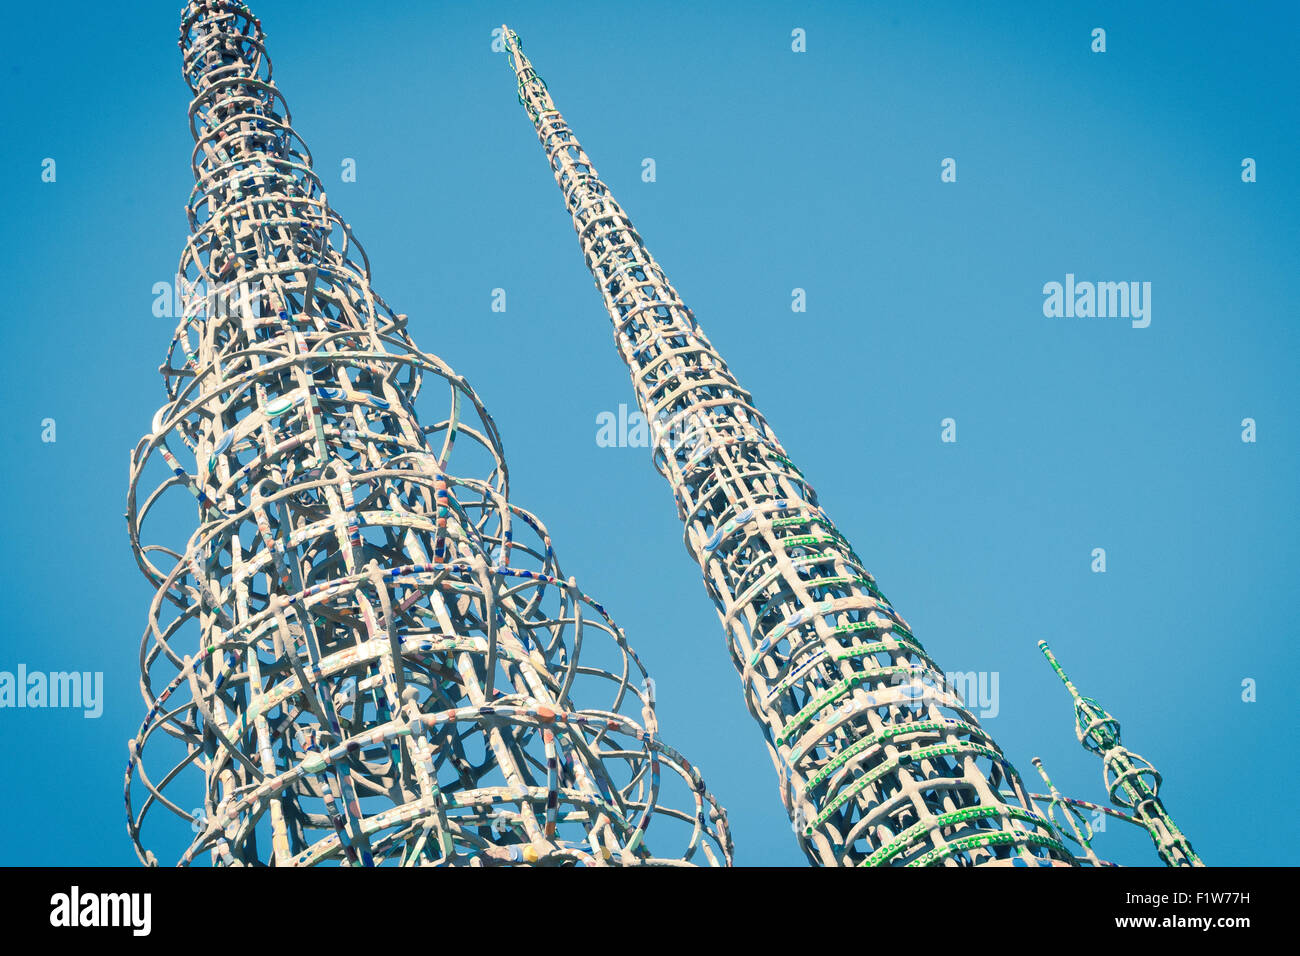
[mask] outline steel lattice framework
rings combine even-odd
[[[516,74],[520,101],[530,115],[574,223],[586,261],[611,318],[618,352],[631,371],[637,402],[651,427],[655,464],[672,488],[685,529],[686,549],[699,564],[723,625],[749,710],[763,731],[800,844],[811,862],[826,865],[1070,865],[1072,859],[1032,801],[1018,774],[884,596],[849,543],[821,508],[813,490],[678,295],[597,172],[521,49],[518,36],[503,26],[508,58]]]
[[[185,308],[162,370],[168,398],[131,457],[127,520],[138,563],[156,589],[141,649],[142,690],[149,712],[130,749],[125,794],[130,835],[143,862],[158,862],[142,840],[141,823],[156,804],[177,815],[154,824],[167,840],[190,840],[182,865],[207,857],[215,864],[643,864],[730,863],[731,845],[725,817],[693,766],[657,736],[652,681],[604,608],[563,575],[542,522],[509,501],[507,471],[496,427],[473,389],[439,358],[416,350],[405,321],[371,290],[369,263],[346,223],[332,209],[272,76],[260,23],[243,4],[208,0],[184,8],[180,38],[195,142],[189,238],[179,264]],[[141,542],[144,519],[159,512],[164,527],[193,526],[179,488],[198,500],[200,526],[179,546]],[[166,769],[149,776],[142,761],[145,748]]]
[[[1059,664],[1046,641],[1039,641],[1039,648],[1072,697],[1075,714],[1076,734],[1081,746],[1102,759],[1105,785],[1111,802],[1131,812],[1129,820],[1142,826],[1147,830],[1162,861],[1170,867],[1205,866],[1169,814],[1157,794],[1163,778],[1149,761],[1122,745],[1120,723],[1094,699],[1082,696]]]

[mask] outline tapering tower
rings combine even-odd
[[[818,505],[815,493],[669,282],[556,108],[514,33],[503,27],[508,56],[516,74],[520,99],[533,121],[613,324],[616,346],[631,372],[638,404],[652,426],[654,463],[670,484],[685,526],[685,545],[702,569],[706,587],[718,610],[749,710],[763,731],[799,841],[811,862],[826,865],[884,865],[1070,864],[1071,858],[1032,803],[1019,776],[882,593],[848,542]]]
[[[562,573],[543,523],[508,500],[507,470],[496,427],[473,388],[439,358],[416,350],[405,323],[371,288],[369,263],[348,226],[331,207],[273,78],[260,23],[242,3],[194,0],[183,11],[180,38],[194,140],[191,234],[180,260],[182,316],[162,368],[168,398],[131,457],[127,520],[138,563],[156,589],[141,647],[142,690],[149,713],[131,746],[125,785],[129,833],[143,862],[157,863],[140,830],[149,810],[162,807],[175,816],[151,816],[152,838],[176,847],[183,865],[206,858],[215,864],[675,865],[731,862],[727,820],[692,765],[657,736],[653,684],[605,609]]]
[[[1039,641],[1039,648],[1072,697],[1074,705],[1077,738],[1085,749],[1101,758],[1104,770],[1104,780],[1110,800],[1116,805],[1130,811],[1133,821],[1145,827],[1154,842],[1158,854],[1167,866],[1205,866],[1165,808],[1158,794],[1163,777],[1146,759],[1130,751],[1122,744],[1120,723],[1094,699],[1082,696],[1059,664],[1046,641]]]

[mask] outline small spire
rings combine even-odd
[[[1158,793],[1163,778],[1150,762],[1122,744],[1120,722],[1093,698],[1082,696],[1067,676],[1045,641],[1038,641],[1038,647],[1071,694],[1074,703],[1076,735],[1082,746],[1102,759],[1108,795],[1112,803],[1132,811],[1136,820],[1146,827],[1162,860],[1169,866],[1204,866],[1163,805]],[[1046,781],[1046,775],[1039,766],[1040,773]]]
[[[1061,666],[1052,652],[1048,643],[1044,640],[1039,640],[1038,645],[1040,650],[1076,702],[1082,698],[1080,694]]]

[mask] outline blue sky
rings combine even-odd
[[[610,609],[657,679],[662,734],[698,764],[730,813],[740,864],[801,864],[759,734],[749,720],[698,570],[685,553],[671,497],[644,449],[598,447],[596,417],[633,397],[566,213],[490,30],[506,20],[649,246],[888,594],[944,669],[998,672],[999,713],[985,722],[1030,782],[1037,754],[1067,794],[1104,801],[1100,765],[1074,742],[1069,701],[1034,646],[1048,639],[1078,685],[1121,718],[1126,742],[1164,772],[1166,804],[1208,864],[1284,864],[1296,847],[1291,736],[1298,557],[1297,251],[1295,6],[1288,4],[997,4],[656,4],[454,4],[294,3],[254,3],[267,31],[276,77],[336,206],[366,246],[379,294],[410,317],[415,340],[468,376],[495,416],[510,460],[513,498],[547,522],[566,570]],[[0,669],[102,671],[105,712],[0,710],[0,863],[132,864],[120,797],[127,743],[144,715],[135,668],[150,590],[131,558],[123,518],[128,454],[164,397],[158,370],[174,323],[152,316],[153,284],[171,280],[185,235],[191,145],[176,37],[179,3],[67,4],[15,8],[5,37],[0,237],[7,287],[1,489],[5,501]],[[1081,280],[1151,282],[1151,323],[1043,316],[1043,285],[1070,274]],[[1145,837],[1110,828],[1097,847],[1121,863],[1155,863]],[[1241,182],[1242,158],[1256,159],[1258,182]],[[939,181],[944,157],[957,160],[957,182]],[[507,312],[491,312],[491,289],[507,290]],[[807,312],[791,312],[791,289],[806,289]],[[940,442],[942,419],[957,421],[957,442]],[[1090,52],[1093,28],[1106,29],[1106,53]],[[806,30],[807,53],[791,52],[793,28]],[[1256,420],[1257,442],[1242,442],[1242,418]],[[343,159],[356,160],[356,183],[341,182]],[[641,181],[643,158],[656,160],[656,182]],[[57,441],[41,442],[45,418],[56,419]],[[57,161],[55,182],[41,182],[45,157]],[[1106,573],[1090,570],[1097,547],[1106,549]],[[1242,701],[1244,679],[1257,681],[1257,701]]]

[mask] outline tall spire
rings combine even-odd
[[[817,502],[815,492],[677,294],[560,114],[513,32],[502,27],[521,102],[533,120],[613,325],[617,350],[631,372],[638,404],[653,428],[655,465],[671,485],[686,530],[685,545],[703,571],[705,586],[719,613],[748,708],[762,730],[780,779],[781,793],[803,850],[814,864],[1069,865],[1071,857],[1031,801],[1020,777],[880,590],[849,543]]]
[[[1135,820],[1147,829],[1162,860],[1169,866],[1200,866],[1204,865],[1163,805],[1157,793],[1163,778],[1148,761],[1122,746],[1120,723],[1094,699],[1082,696],[1059,664],[1046,641],[1039,641],[1038,647],[1070,694],[1074,704],[1077,738],[1084,748],[1100,757],[1103,763],[1105,784],[1111,801],[1116,805],[1130,810]]]
[[[417,351],[399,315],[371,289],[369,262],[346,224],[331,207],[272,77],[260,23],[241,3],[194,0],[182,14],[180,38],[195,146],[189,237],[178,268],[182,314],[163,368],[168,400],[131,456],[127,522],[138,563],[156,589],[141,648],[142,690],[149,713],[131,746],[125,785],[129,833],[143,862],[158,862],[141,830],[150,809],[177,815],[169,827],[149,816],[154,838],[179,841],[180,864],[207,858],[214,864],[642,864],[729,863],[732,851],[725,816],[690,763],[657,735],[653,683],[605,609],[562,573],[544,525],[508,499],[507,471],[496,426],[471,386],[436,356]],[[174,489],[187,489],[198,501],[199,525],[188,539],[142,544],[193,519]]]

